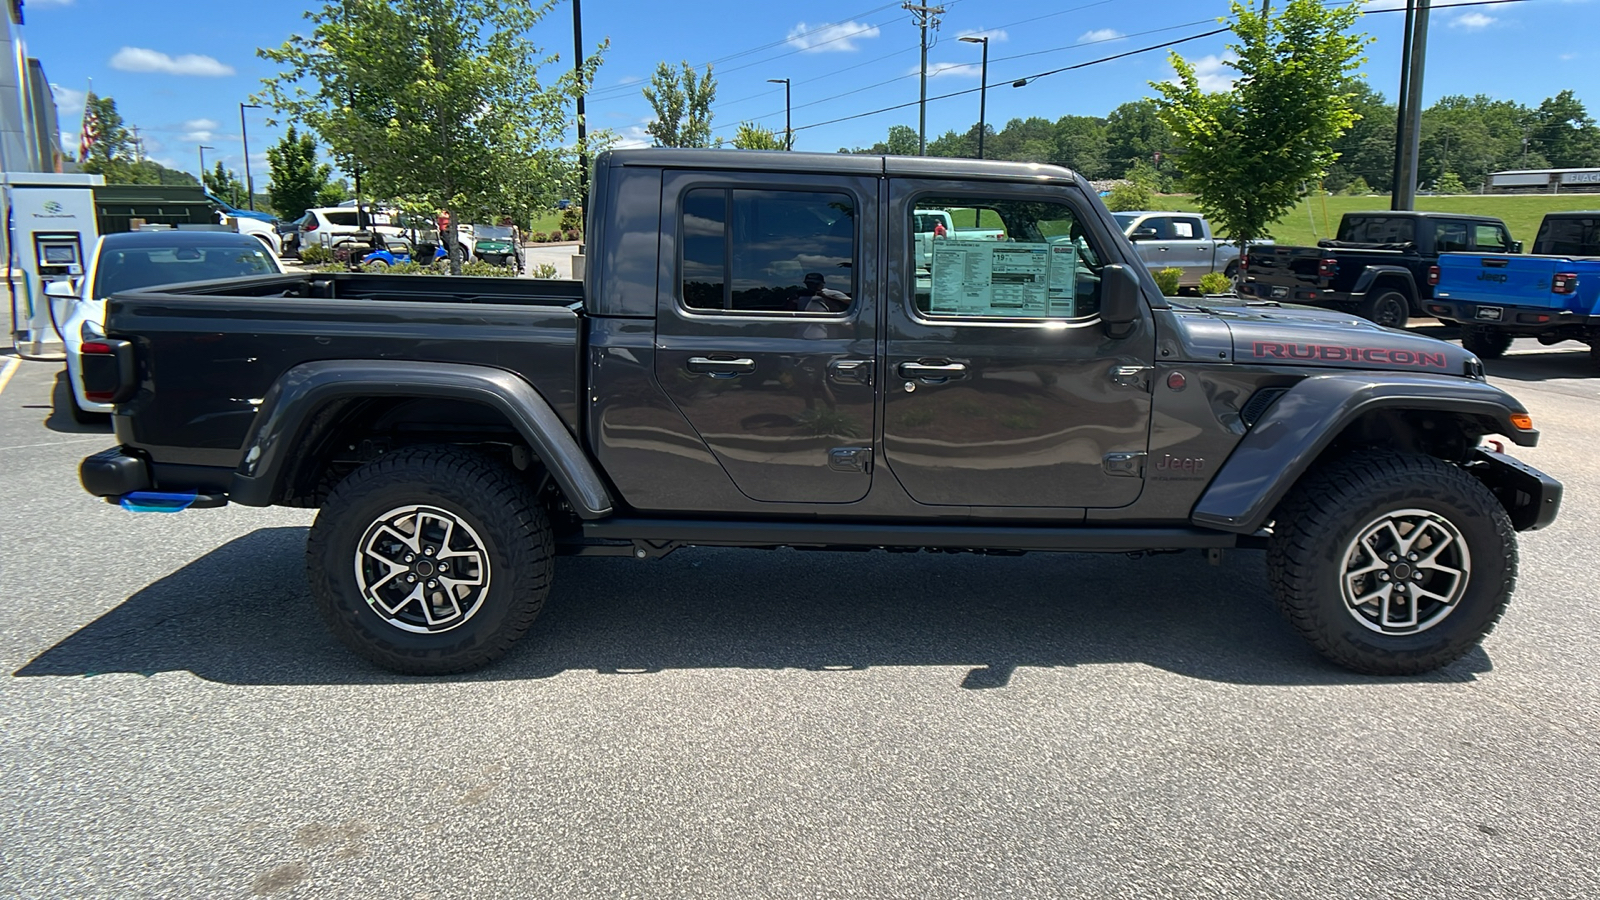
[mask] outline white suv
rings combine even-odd
[[[331,249],[340,243],[353,240],[361,233],[358,223],[358,210],[352,207],[309,208],[301,222],[299,246],[302,250],[315,243]],[[367,222],[373,230],[390,237],[402,237],[403,233],[391,213],[369,209],[363,212]]]

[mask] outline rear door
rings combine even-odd
[[[847,502],[864,498],[872,481],[878,275],[858,262],[877,257],[875,178],[751,175],[735,172],[668,171],[663,178],[663,246],[676,252],[675,283],[658,297],[655,373],[659,384],[742,493],[757,502]]]
[[[1183,269],[1183,284],[1198,284],[1201,277],[1212,271],[1214,243],[1205,238],[1205,229],[1199,216],[1171,216],[1169,220],[1172,237],[1168,244],[1171,249],[1172,261],[1167,264]]]
[[[1155,352],[1152,322],[1145,320],[1125,338],[1109,339],[1099,321],[1100,277],[1111,235],[1078,189],[1067,186],[995,184],[898,179],[889,188],[886,302],[884,445],[888,468],[913,498],[924,504],[1071,509],[1119,507],[1134,502],[1141,490],[1151,411],[1149,376]],[[1004,222],[1008,241],[941,241],[926,268],[913,252],[913,210],[920,207],[975,208]]]

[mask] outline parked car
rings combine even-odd
[[[282,241],[275,226],[254,218],[239,218],[227,215],[222,224],[232,228],[239,233],[248,235],[260,241],[277,258],[283,257]]]
[[[300,246],[300,236],[302,227],[309,220],[309,214],[303,214],[299,218],[286,222],[281,222],[275,227],[279,238],[282,257],[298,257]]]
[[[962,220],[972,223],[964,228],[958,228],[955,216],[951,210],[939,209],[919,209],[914,211],[913,218],[914,227],[913,238],[918,250],[922,268],[930,268],[932,264],[932,252],[935,239],[974,241],[1002,241],[1006,239],[1005,229],[980,228],[976,222],[978,211],[964,211],[974,217],[968,220],[964,215]]]
[[[1600,374],[1600,211],[1577,211],[1546,214],[1529,255],[1446,253],[1439,258],[1440,280],[1427,310],[1442,321],[1460,324],[1463,346],[1481,356],[1496,359],[1505,353],[1516,336],[1534,337],[1547,346],[1573,339],[1588,344],[1593,369]]]
[[[375,231],[387,237],[403,237],[403,230],[388,213],[370,210],[358,210],[353,207],[309,208],[302,220],[298,245],[301,250],[312,244],[319,244],[333,250],[345,243],[370,243],[370,234]]]
[[[1497,218],[1437,212],[1374,211],[1345,213],[1335,239],[1320,241],[1316,247],[1275,246],[1252,247],[1240,263],[1244,282],[1237,287],[1242,296],[1327,307],[1352,312],[1387,327],[1402,328],[1411,316],[1424,314],[1424,304],[1434,296],[1440,254],[1451,252],[1521,252],[1504,222]]]
[[[238,208],[216,196],[207,189],[205,195],[220,211],[226,215],[234,218],[255,220],[274,227],[279,223],[277,217],[267,212]]]
[[[495,266],[513,266],[520,269],[522,256],[520,247],[515,246],[516,231],[512,226],[473,224],[471,228],[471,256]]]
[[[56,281],[47,289],[65,345],[69,389],[67,415],[81,423],[100,421],[113,410],[112,404],[85,392],[79,365],[81,343],[104,334],[105,299],[113,293],[158,285],[283,272],[275,257],[256,237],[221,231],[193,231],[169,229],[105,235],[99,239],[84,276],[77,284]]]
[[[135,509],[283,505],[319,509],[306,546],[310,592],[325,620],[352,651],[394,671],[441,674],[482,666],[504,653],[538,616],[559,554],[650,560],[687,546],[1011,552],[1265,549],[1272,586],[1291,623],[1331,660],[1358,671],[1392,675],[1430,671],[1468,653],[1505,611],[1515,578],[1516,531],[1540,528],[1557,516],[1561,485],[1482,442],[1488,434],[1531,447],[1539,436],[1522,404],[1484,379],[1481,361],[1458,346],[1318,309],[1183,304],[1165,298],[1087,182],[1064,168],[994,161],[658,149],[603,152],[596,158],[591,213],[593,250],[584,282],[331,273],[266,276],[118,295],[110,301],[107,337],[82,351],[91,391],[115,401],[119,444],[81,464],[85,490]],[[1009,241],[951,241],[927,278],[912,249],[916,209],[970,208],[1004,224]],[[1040,585],[1071,600],[1073,585]]]
[[[1135,211],[1112,214],[1138,252],[1141,259],[1152,272],[1174,267],[1181,271],[1180,288],[1198,288],[1203,275],[1219,272],[1231,279],[1238,277],[1240,252],[1237,244],[1216,239],[1208,220],[1198,213]],[[1251,242],[1252,247],[1273,245],[1273,240]]]

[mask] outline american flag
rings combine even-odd
[[[81,129],[79,161],[85,160],[91,149],[98,141],[100,137],[100,122],[94,104],[95,98],[91,90],[86,97]]]

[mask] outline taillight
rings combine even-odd
[[[317,222],[313,221],[308,223],[304,227],[303,231],[309,232],[316,231],[319,227]]]
[[[1552,293],[1565,295],[1576,293],[1578,285],[1578,275],[1574,273],[1557,273],[1553,278]]]
[[[129,399],[136,390],[132,348],[127,341],[113,339],[96,339],[82,342],[79,351],[79,370],[85,397],[88,401],[98,403],[118,403]]]
[[[1427,284],[1431,286],[1438,286],[1441,276],[1441,268],[1437,265],[1430,265],[1427,276]]]
[[[1333,258],[1325,258],[1319,261],[1318,272],[1318,277],[1330,278],[1336,276],[1339,269],[1338,260]]]
[[[1239,270],[1241,274],[1249,270],[1249,256],[1248,251],[1242,251],[1239,258]]]
[[[80,353],[86,355],[112,355],[114,351],[108,344],[98,341],[89,341],[81,344]]]

